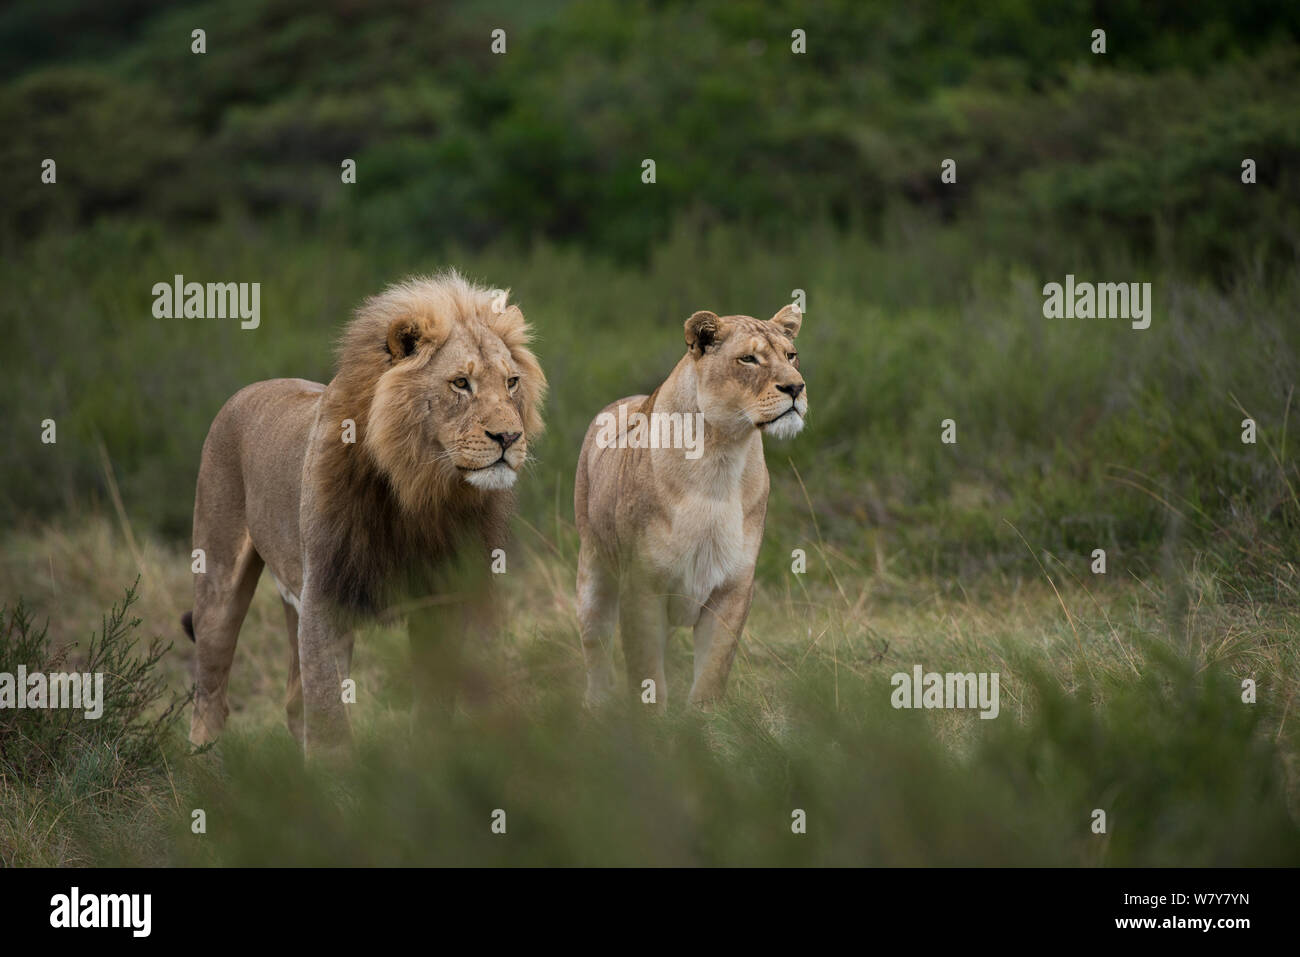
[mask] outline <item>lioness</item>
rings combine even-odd
[[[575,474],[575,517],[581,541],[577,581],[579,621],[588,677],[586,699],[589,707],[612,697],[615,681],[611,652],[616,619],[621,626],[628,683],[634,694],[642,692],[645,679],[654,681],[654,702],[661,710],[666,702],[664,653],[670,626],[694,627],[694,678],[689,697],[691,704],[705,704],[721,696],[751,603],[755,566],[764,526],[769,484],[761,440],[764,433],[783,440],[802,431],[808,401],[793,342],[802,324],[800,309],[787,305],[769,321],[697,311],[685,323],[686,354],[654,393],[621,399],[605,408],[587,431]],[[682,415],[702,424],[702,444],[691,451],[663,446]]]
[[[547,382],[528,347],[528,328],[519,308],[451,272],[432,278],[413,278],[365,301],[345,329],[338,350],[338,371],[328,386],[296,378],[258,382],[237,392],[217,414],[204,444],[195,497],[193,546],[204,551],[206,569],[195,575],[193,611],[182,622],[197,645],[196,688],[190,738],[198,746],[216,738],[228,715],[227,683],[240,628],[264,564],[269,565],[284,604],[289,639],[288,724],[305,748],[345,743],[350,734],[341,691],[350,669],[353,624],[403,596],[427,594],[456,557],[486,566],[491,549],[504,544],[517,474],[542,426],[539,409]],[[444,633],[436,634],[427,615],[411,618],[411,643],[418,691],[438,692],[455,660],[465,621],[443,612]]]

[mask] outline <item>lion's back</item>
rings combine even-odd
[[[214,419],[204,446],[204,459],[238,460],[245,468],[267,457],[281,464],[285,455],[296,452],[295,458],[300,463],[315,416],[319,398],[326,388],[322,384],[298,378],[284,378],[256,382],[241,389],[228,399]]]
[[[213,421],[203,448],[196,499],[196,536],[201,512],[204,522],[245,526],[263,558],[271,564],[279,578],[300,578],[299,532],[298,528],[302,465],[324,385],[306,379],[286,378],[256,382],[238,391],[225,403]]]

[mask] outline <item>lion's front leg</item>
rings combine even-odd
[[[439,614],[429,610],[420,610],[410,616],[407,624],[412,667],[413,711],[417,722],[433,716],[444,720],[453,713],[458,689],[461,683],[461,672],[467,635],[460,615]]]
[[[343,616],[318,597],[311,594],[309,588],[303,598],[298,634],[299,662],[303,695],[303,747],[309,754],[345,749],[351,743],[351,728],[344,701],[344,682],[349,676],[353,635]]]
[[[407,625],[411,656],[415,714],[418,721],[428,716],[446,719],[454,713],[458,703],[470,712],[482,711],[498,698],[501,665],[499,636],[507,619],[500,606],[501,597],[491,583],[478,579],[458,584],[456,588],[440,587],[434,590],[435,603],[415,611],[408,617]]]
[[[752,572],[749,576],[715,590],[702,609],[694,629],[694,679],[689,698],[691,705],[706,706],[723,697],[732,664],[751,604],[754,588]]]

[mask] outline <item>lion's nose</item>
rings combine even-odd
[[[780,391],[789,395],[792,399],[797,399],[806,386],[803,382],[784,385],[777,385],[776,388]]]
[[[503,451],[507,449],[519,439],[522,433],[521,432],[497,433],[486,431],[486,435],[491,439],[501,445]]]

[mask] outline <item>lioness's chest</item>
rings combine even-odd
[[[669,560],[663,564],[674,595],[682,598],[687,606],[697,606],[708,598],[717,587],[731,580],[747,563],[744,528],[744,508],[739,500],[721,500],[688,495],[674,512],[669,539],[660,553]]]

